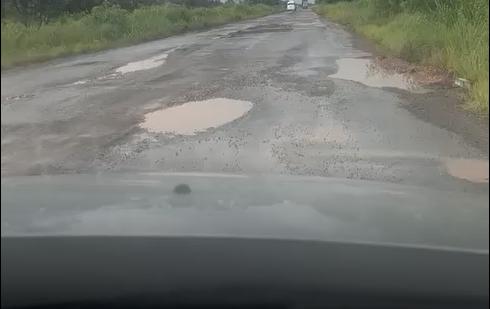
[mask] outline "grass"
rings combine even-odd
[[[188,8],[181,5],[167,5],[141,7],[130,12],[115,6],[101,6],[93,8],[90,14],[71,16],[64,16],[53,22],[44,25],[27,27],[20,23],[8,20],[2,20],[1,35],[1,69],[9,68],[17,65],[42,61],[58,57],[111,48],[168,36],[188,31],[206,28],[249,18],[259,17],[276,12],[278,8],[261,4],[253,5],[225,5],[208,8]]]
[[[361,0],[316,6],[316,13],[329,17],[333,21],[347,25],[364,36],[374,41],[392,55],[400,57],[412,62],[434,65],[454,72],[456,76],[470,80],[471,84],[466,101],[466,107],[475,113],[488,114],[489,92],[489,59],[488,0]]]

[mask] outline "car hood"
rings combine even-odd
[[[39,236],[196,236],[287,239],[327,241],[355,242],[452,249],[488,251],[488,230],[489,224],[488,191],[478,193],[431,190],[426,188],[368,181],[310,177],[249,177],[240,175],[139,173],[132,174],[39,176],[2,178],[1,237]],[[191,192],[176,193],[175,187],[180,184],[186,184]]]

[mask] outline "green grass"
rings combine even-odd
[[[262,16],[276,12],[279,8],[260,4],[255,5],[226,5],[207,8],[188,8],[183,6],[173,5],[149,6],[136,9],[131,12],[117,7],[103,6],[93,8],[90,14],[75,16],[64,16],[52,22],[39,27],[35,26],[27,27],[20,23],[7,20],[2,21],[1,34],[1,63],[2,69],[22,64],[47,60],[53,58],[121,46],[143,41],[160,38],[184,32],[206,28],[240,20]]]
[[[347,25],[368,38],[373,40],[392,55],[401,57],[412,62],[435,65],[453,72],[459,77],[465,78],[471,81],[471,87],[468,93],[466,104],[467,108],[477,113],[488,114],[489,92],[488,84],[489,78],[488,66],[489,62],[488,37],[488,0],[359,0],[318,6],[315,9],[318,14],[326,16],[333,21]]]

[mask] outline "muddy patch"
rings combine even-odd
[[[328,77],[339,79],[355,81],[370,87],[385,88],[396,88],[417,93],[424,93],[429,91],[421,87],[420,87],[410,75],[403,73],[391,72],[376,64],[376,62],[370,59],[362,58],[343,58],[336,61],[338,68],[337,73],[330,75]]]
[[[146,59],[134,62],[131,62],[125,65],[120,67],[115,70],[117,73],[124,74],[130,73],[142,70],[146,70],[150,69],[155,68],[164,64],[165,63],[168,56],[168,53],[164,53],[159,55]]]
[[[181,135],[193,135],[211,128],[216,128],[239,118],[246,114],[253,106],[252,102],[222,98],[215,99],[189,102],[181,105],[156,111],[145,115],[145,120],[141,125],[141,127],[151,132]]]
[[[466,180],[471,182],[478,183],[488,183],[489,177],[489,160],[467,159],[454,159],[452,158],[444,160],[444,165],[448,174],[454,177]]]
[[[449,72],[434,66],[424,65],[416,65],[401,59],[392,57],[376,57],[373,61],[374,64],[379,67],[388,72],[403,74],[408,74],[417,84],[425,86],[449,88],[453,87],[454,83],[454,76]]]

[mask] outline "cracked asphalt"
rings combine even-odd
[[[420,99],[427,100],[427,94],[417,94],[395,89],[370,87],[353,81],[331,78],[338,70],[336,60],[343,58],[373,57],[356,38],[339,26],[321,19],[309,9],[292,13],[282,13],[199,32],[181,35],[128,47],[72,57],[2,72],[1,80],[2,92],[1,110],[2,176],[145,171],[304,175],[347,178],[400,183],[446,189],[461,188],[488,192],[488,184],[476,184],[448,174],[444,161],[448,158],[456,158],[488,161],[488,150],[470,144],[463,136],[417,115],[406,106]],[[140,126],[146,113],[186,102],[213,98],[227,98],[252,102],[255,106],[242,117],[224,125],[192,136],[182,136],[148,132]],[[161,65],[123,74],[118,73],[117,69],[129,63],[152,58],[157,59],[160,54],[166,57]]]

